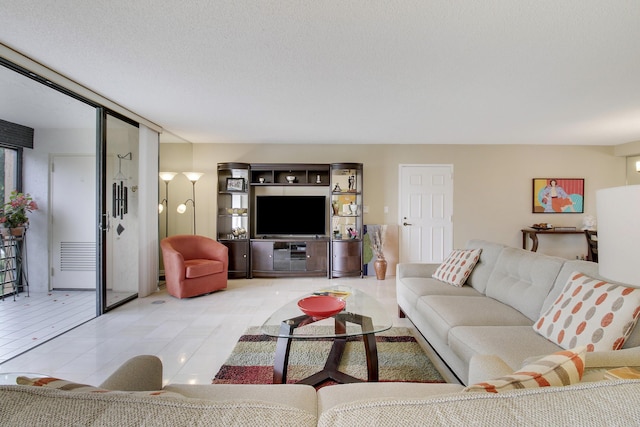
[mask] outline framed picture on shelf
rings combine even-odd
[[[532,184],[533,188],[532,193],[532,213],[584,213],[584,179],[580,178],[534,178]]]
[[[245,187],[245,182],[244,178],[227,178],[226,181],[226,191],[234,191],[239,192],[244,191]]]

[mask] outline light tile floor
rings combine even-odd
[[[195,298],[180,300],[170,296],[163,290],[145,298],[139,298],[67,332],[58,337],[0,365],[0,372],[29,372],[42,373],[78,382],[97,385],[126,360],[134,355],[143,354],[157,355],[163,362],[165,383],[209,384],[221,366],[229,356],[238,339],[248,327],[260,325],[280,306],[311,291],[328,286],[345,285],[360,289],[375,297],[387,308],[395,326],[413,327],[409,321],[398,317],[395,293],[395,277],[380,281],[373,277],[332,279],[312,278],[230,280],[226,290]]]
[[[61,334],[95,317],[96,313],[96,301],[95,292],[89,291],[63,291],[35,292],[31,291],[27,297],[27,292],[20,292],[17,296],[9,295],[0,301],[0,365],[8,360]]]

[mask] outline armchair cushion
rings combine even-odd
[[[224,270],[224,264],[219,261],[200,259],[196,259],[194,260],[187,260],[184,262],[186,270],[186,278],[194,278],[220,273]]]

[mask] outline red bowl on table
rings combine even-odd
[[[298,307],[307,315],[316,318],[325,318],[330,317],[338,313],[344,309],[347,303],[342,299],[331,296],[319,295],[321,296],[312,296],[304,298],[298,301]]]

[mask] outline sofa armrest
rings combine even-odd
[[[129,391],[153,391],[162,389],[163,369],[161,360],[158,357],[150,355],[139,355],[128,360],[124,363],[103,382],[100,387],[108,390]]]
[[[610,368],[628,366],[632,367],[636,366],[640,366],[640,347],[634,347],[625,349],[606,351],[587,352],[585,358],[585,368],[587,369]],[[532,363],[546,355],[538,355],[536,356],[529,357],[523,361],[523,366]]]
[[[474,384],[508,375],[514,372],[514,369],[505,363],[500,357],[496,355],[477,354],[472,356],[469,365],[469,369],[467,385]]]
[[[586,353],[585,366],[587,368],[609,368],[627,366],[640,366],[640,347],[633,347],[619,350],[590,352]]]
[[[406,277],[431,277],[436,270],[440,264],[414,263],[401,263],[397,264],[396,271],[396,277],[400,279]]]

